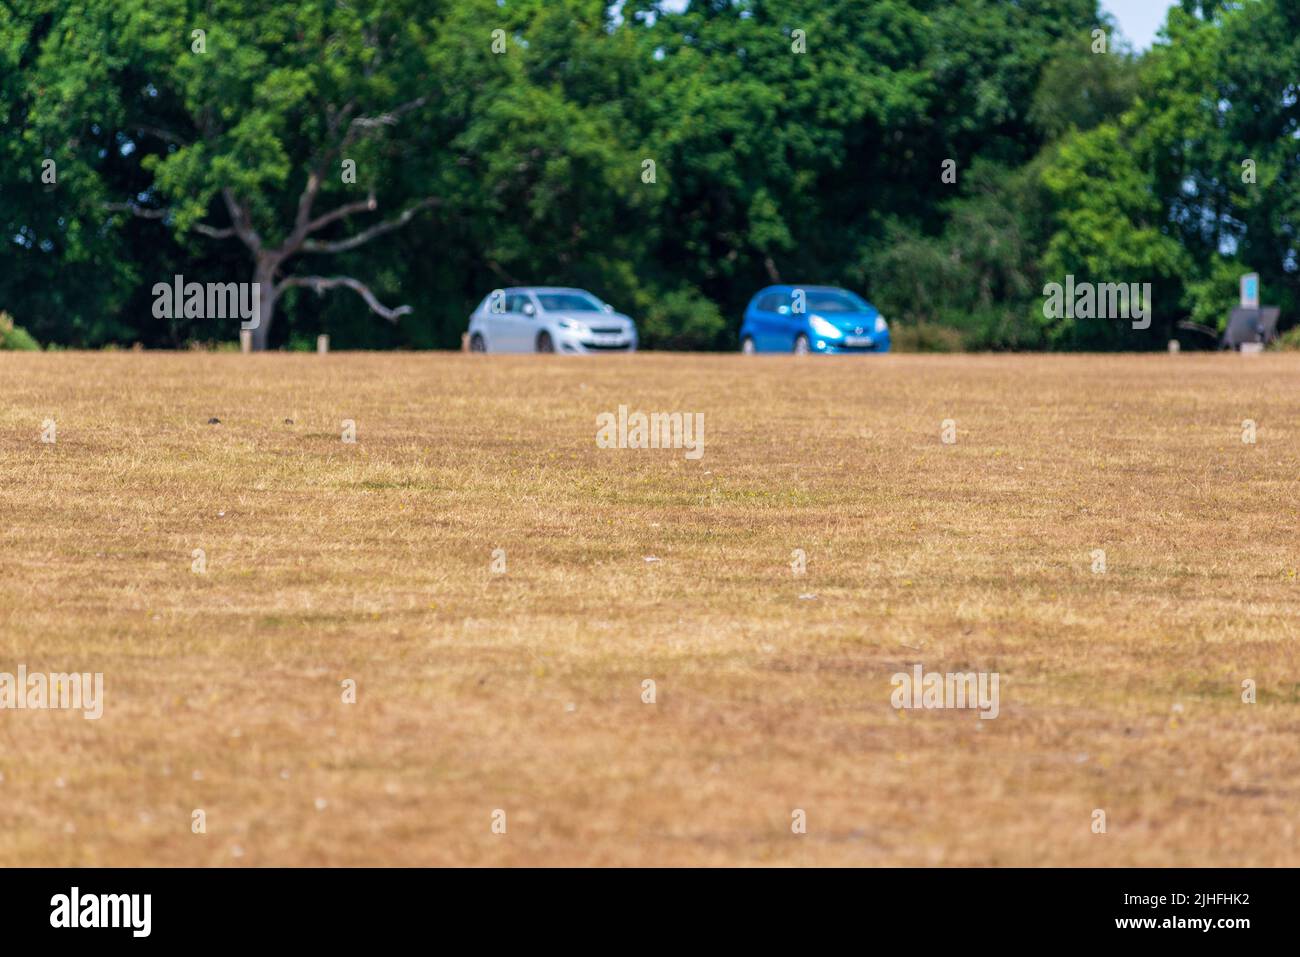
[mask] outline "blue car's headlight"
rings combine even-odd
[[[888,329],[887,323],[884,317],[878,314],[875,324],[874,331],[878,334],[885,333]]]
[[[811,328],[816,335],[827,338],[839,338],[843,331],[821,317],[813,314],[809,319]]]

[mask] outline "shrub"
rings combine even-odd
[[[964,337],[960,331],[950,327],[928,322],[919,322],[904,324],[895,324],[891,330],[891,348],[901,352],[940,353],[960,352],[965,350]]]
[[[40,351],[40,346],[34,338],[24,329],[15,325],[11,317],[6,312],[0,311],[0,350],[25,351]]]
[[[712,347],[720,333],[724,330],[726,323],[717,306],[692,288],[687,287],[666,292],[652,298],[639,322],[642,346],[655,349],[695,349]]]
[[[1300,351],[1300,324],[1279,336],[1274,345],[1276,349],[1287,351]]]

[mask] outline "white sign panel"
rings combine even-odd
[[[1240,305],[1244,308],[1259,308],[1260,299],[1259,292],[1259,277],[1257,273],[1245,274],[1241,279],[1240,290]]]

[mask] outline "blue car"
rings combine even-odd
[[[747,354],[759,352],[830,353],[876,353],[890,351],[890,335],[887,322],[876,308],[854,293],[836,287],[776,285],[759,290],[746,309],[740,333],[741,351]]]

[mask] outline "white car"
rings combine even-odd
[[[635,351],[638,343],[636,328],[632,320],[585,290],[560,287],[513,287],[492,291],[471,314],[468,331],[470,350],[476,352],[556,352],[573,354]]]

